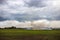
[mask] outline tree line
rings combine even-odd
[[[23,29],[23,30],[27,28],[17,28],[14,26],[10,27],[0,28],[1,29]]]

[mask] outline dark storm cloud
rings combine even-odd
[[[60,20],[60,15],[56,17],[55,16],[55,20]]]
[[[0,4],[4,4],[6,1],[7,0],[0,0]]]
[[[0,21],[3,20],[3,21],[6,20],[16,20],[21,21],[34,20],[44,19],[53,20],[60,20],[60,10],[59,9],[60,7],[57,6],[58,4],[55,6],[48,2],[48,5],[46,5],[47,1],[44,2],[44,0],[31,0],[28,2],[25,1],[23,2],[19,0],[15,0],[11,1],[13,0],[9,0],[6,2],[8,3],[1,6],[0,7]],[[5,1],[6,0],[0,0],[0,4],[3,4]],[[23,6],[26,5],[28,6]],[[55,9],[53,8],[56,7]],[[20,1],[20,2],[19,3],[19,1]],[[52,1],[51,0],[51,2],[52,2]],[[54,4],[54,1],[53,2]],[[56,2],[57,2],[57,1],[56,0]],[[7,4],[8,4],[8,5],[7,6]],[[52,6],[51,7],[51,5],[52,5]],[[41,16],[41,17],[40,18],[40,16]],[[45,18],[45,16],[46,16],[46,17]]]
[[[29,15],[31,14],[9,14],[5,13],[7,14],[0,14],[1,16],[0,17],[0,21],[11,20],[23,21],[27,21],[38,20],[42,19],[53,20],[60,20],[60,16],[52,17],[53,16],[49,17],[49,15],[47,18],[43,17],[40,17],[37,15],[34,16],[34,14]]]
[[[45,7],[46,5],[42,2],[45,0],[31,0],[28,2],[24,2],[26,3],[28,7]]]
[[[9,20],[7,18],[0,17],[0,21],[2,21]]]

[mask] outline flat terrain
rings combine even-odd
[[[60,40],[60,30],[26,30],[14,29],[0,29],[0,40]]]

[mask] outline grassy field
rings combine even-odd
[[[14,29],[0,29],[0,40],[60,40],[60,30],[26,30]]]

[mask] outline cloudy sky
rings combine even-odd
[[[28,21],[33,20],[45,19],[52,20],[60,20],[60,0],[0,0],[0,21],[11,20],[24,21],[30,20]]]

